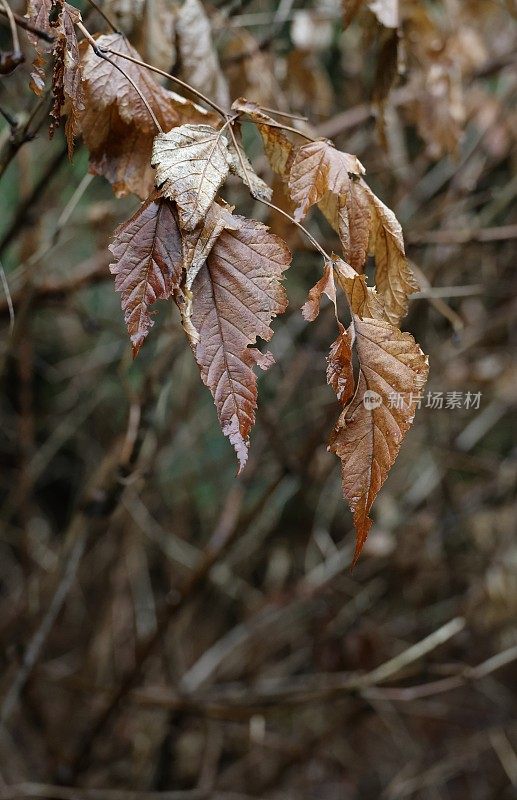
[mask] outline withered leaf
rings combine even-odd
[[[243,182],[248,188],[252,196],[258,199],[263,200],[270,201],[272,197],[272,190],[256,173],[253,167],[239,141],[235,143],[229,142],[230,162],[230,168],[232,172],[240,177]]]
[[[239,224],[232,213],[233,208],[222,201],[212,203],[205,217],[197,228],[192,231],[183,231],[183,266],[186,274],[185,285],[190,290],[196,276],[223,230],[238,230]]]
[[[225,109],[230,106],[230,98],[228,86],[220,66],[218,57],[213,43],[211,25],[202,3],[197,0],[184,0],[179,9],[176,16],[176,32],[181,68],[180,76],[196,89],[201,91]]]
[[[229,173],[231,158],[228,148],[228,140],[224,134],[208,125],[197,125],[185,124],[166,133],[156,135],[154,141],[151,162],[156,168],[156,184],[165,196],[171,198],[177,203],[181,225],[186,230],[193,230],[201,221],[213,202],[218,191]]]
[[[85,99],[85,109],[80,119],[84,141],[90,152],[90,170],[96,174],[104,175],[113,185],[115,193],[119,196],[132,192],[143,199],[148,196],[154,186],[154,173],[150,165],[153,139],[156,131],[149,114],[130,82],[113,65],[96,56],[89,44],[81,44]],[[122,67],[144,94],[164,131],[186,122],[211,122],[215,117],[210,113],[159,85],[148,70],[120,57],[109,55],[110,59]],[[138,59],[139,53],[119,33],[98,37],[97,43],[100,47],[114,49]]]
[[[302,314],[305,320],[312,322],[318,317],[320,309],[321,298],[324,293],[334,305],[336,308],[336,291],[334,277],[334,268],[332,262],[326,262],[324,266],[324,271],[323,275],[315,285],[310,289],[307,300],[302,308]]]
[[[382,298],[385,311],[390,322],[397,325],[407,312],[408,306],[408,296],[419,289],[406,258],[401,226],[392,211],[372,192],[368,189],[372,219],[369,244],[369,253],[375,257],[375,281],[379,294]]]
[[[341,459],[343,491],[353,513],[356,535],[354,564],[358,559],[372,523],[369,515],[373,502],[398,454],[402,440],[413,420],[419,395],[426,381],[428,370],[427,359],[411,335],[402,332],[388,322],[354,316],[353,325],[359,368],[358,383],[352,399],[343,409],[330,440],[329,449]],[[346,358],[348,344],[339,342],[332,347],[337,351],[343,346],[340,357],[343,362],[344,395],[349,399],[350,368]],[[339,376],[335,372],[335,355],[330,376],[333,387],[339,386]]]
[[[254,122],[262,138],[265,152],[273,171],[282,177],[286,177],[288,170],[288,166],[294,147],[286,135],[273,119],[255,103],[242,97],[234,101],[232,105],[232,110],[238,111],[245,115]]]
[[[291,162],[288,184],[291,196],[297,205],[295,216],[299,220],[316,202],[331,224],[339,233],[345,259],[356,271],[362,272],[367,253],[375,257],[375,282],[388,319],[396,325],[407,311],[409,295],[418,288],[406,259],[401,227],[392,211],[385,206],[362,179],[364,168],[355,157],[337,150],[325,139],[296,148]]]
[[[327,382],[334,390],[340,404],[344,406],[350,399],[354,392],[354,380],[352,354],[352,341],[351,332],[340,325],[340,332],[338,337],[332,345],[327,360]]]
[[[52,49],[52,44],[45,42],[43,39],[28,31],[27,35],[36,52],[32,68],[29,85],[33,92],[39,96],[43,93],[45,82],[45,64],[46,56]],[[52,0],[29,0],[25,16],[32,25],[50,35],[55,34],[51,27],[49,18],[52,7]]]
[[[181,281],[183,258],[181,236],[176,214],[172,202],[154,195],[143,203],[131,218],[116,229],[113,242],[108,246],[116,260],[110,266],[110,271],[115,277],[115,288],[121,295],[121,302],[126,324],[133,348],[133,356],[137,355],[153,323],[149,311],[150,306],[159,299],[168,299]]]
[[[66,3],[56,4],[59,15],[52,25],[55,37],[55,42],[53,50],[54,59],[53,82],[53,104],[51,110],[50,138],[60,124],[61,116],[65,103],[68,116],[65,128],[69,158],[73,157],[74,137],[79,133],[79,116],[84,110],[84,92],[82,82],[82,72],[79,47],[76,34],[75,23],[81,20],[81,15],[76,9]]]
[[[241,470],[246,464],[250,431],[254,423],[257,398],[257,379],[252,367],[257,364],[265,370],[272,362],[272,356],[252,347],[258,337],[268,341],[274,333],[269,326],[273,317],[284,312],[287,305],[286,295],[280,282],[282,274],[290,264],[291,254],[283,241],[269,232],[266,226],[254,220],[235,217],[240,227],[234,231],[224,230],[217,240],[205,264],[198,273],[192,288],[192,322],[198,334],[195,356],[201,372],[202,379],[212,393],[223,433],[228,437],[236,452]]]

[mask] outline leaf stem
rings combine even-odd
[[[154,112],[146,98],[130,76],[114,61],[104,54],[106,52],[110,52],[117,56],[123,57],[122,55],[113,51],[98,48],[95,40],[81,22],[76,22],[76,26],[88,40],[95,54],[112,65],[125,77],[135,90],[144,104],[156,127],[160,134],[164,132]]]
[[[260,120],[260,122],[256,122],[251,116],[251,121],[253,121],[255,125],[265,125],[269,127],[282,129],[282,130],[291,132],[300,136],[304,138],[308,141],[313,142],[317,141],[315,138],[295,128],[290,126],[284,125],[282,123],[271,120],[272,121],[264,120]],[[242,113],[247,114],[247,111]]]

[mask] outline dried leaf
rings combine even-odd
[[[277,123],[255,103],[244,98],[238,98],[232,105],[232,109],[241,112],[254,122],[262,138],[266,155],[274,172],[282,177],[286,177],[288,170],[288,166],[294,147],[280,127],[276,127]]]
[[[321,296],[325,294],[336,308],[336,292],[334,278],[334,267],[332,262],[326,262],[322,278],[310,289],[307,300],[302,309],[302,314],[305,320],[312,322],[318,317],[320,309]]]
[[[291,162],[288,184],[292,199],[297,205],[294,218],[301,219],[316,202],[329,221],[339,233],[345,259],[357,272],[362,271],[367,252],[375,257],[375,281],[388,318],[395,325],[407,312],[408,296],[418,288],[406,259],[401,227],[393,213],[374,194],[361,177],[364,168],[355,157],[337,150],[325,139],[296,148]]]
[[[369,247],[369,253],[375,256],[375,282],[389,320],[396,326],[407,312],[409,295],[418,290],[418,286],[406,259],[401,226],[392,211],[380,201],[372,191],[368,190],[372,220]]]
[[[208,125],[193,125],[187,124],[155,137],[151,161],[152,165],[156,167],[156,184],[165,196],[175,200],[178,206],[181,225],[185,230],[193,230],[201,222],[213,202],[218,191],[228,174],[231,161],[226,135]]]
[[[96,56],[91,47],[85,43],[83,48],[83,65],[85,108],[80,120],[84,141],[90,152],[90,171],[105,177],[110,181],[118,197],[131,192],[143,199],[149,195],[154,185],[154,172],[150,164],[155,128],[147,110],[128,80],[111,64]],[[163,129],[168,130],[174,126],[187,122],[211,122],[215,117],[205,110],[157,84],[149,71],[120,57],[110,56],[134,81],[141,88]],[[139,54],[121,35],[100,36],[96,42],[103,48],[111,47],[139,59]],[[119,95],[113,88],[122,82],[124,89]],[[139,101],[137,105],[131,106],[132,99],[135,95]]]
[[[270,201],[272,197],[272,190],[256,173],[244,150],[238,141],[236,145],[231,141],[229,145],[230,157],[230,167],[232,172],[240,177],[243,182],[249,189],[252,196],[260,200]]]
[[[49,134],[52,139],[55,130],[60,124],[62,111],[66,103],[68,116],[65,129],[69,158],[73,157],[74,139],[79,134],[79,116],[85,110],[84,99],[84,92],[82,84],[82,72],[79,47],[76,34],[75,23],[81,20],[81,15],[76,9],[66,3],[56,4],[54,8],[59,15],[51,26],[54,32],[55,40],[53,51],[54,59],[53,82],[53,103],[50,113],[51,121]]]
[[[356,532],[355,564],[359,556],[372,523],[369,515],[373,502],[398,454],[402,440],[413,420],[418,397],[426,381],[428,370],[427,359],[409,333],[403,333],[387,322],[354,316],[353,324],[359,367],[358,383],[352,401],[343,410],[330,440],[329,449],[341,459],[343,491],[353,513]],[[348,344],[340,342],[334,344],[333,349],[338,352],[343,363],[343,394],[349,398],[350,367],[346,357]],[[336,357],[334,352],[331,375],[332,385],[340,387],[340,376],[336,374]],[[401,396],[403,403],[390,403],[390,395]]]
[[[232,214],[233,208],[222,201],[216,202],[212,204],[200,225],[193,232],[183,232],[183,266],[186,272],[185,287],[190,290],[196,276],[206,260],[222,230],[237,230],[239,226],[238,222]]]
[[[338,337],[332,345],[327,360],[327,382],[334,390],[340,404],[344,406],[353,396],[355,383],[354,380],[352,356],[352,338],[351,333],[340,325],[340,333]]]
[[[36,54],[32,67],[29,86],[34,93],[39,96],[43,93],[45,82],[45,67],[46,57],[52,49],[52,45],[30,32],[26,32],[28,37],[35,50]],[[53,35],[53,31],[51,27],[49,18],[52,7],[52,0],[29,0],[25,16],[31,24],[49,35]]]
[[[280,280],[292,257],[286,245],[258,221],[236,217],[240,227],[234,231],[223,231],[217,240],[205,264],[199,272],[193,284],[192,321],[199,338],[195,352],[203,381],[212,393],[223,433],[229,438],[237,454],[241,470],[246,464],[250,431],[254,423],[257,397],[256,375],[253,370],[255,363],[265,369],[272,363],[272,356],[252,347],[258,336],[268,342],[274,332],[269,326],[273,317],[283,312],[287,305],[287,299]]]
[[[110,271],[115,277],[115,289],[120,292],[125,321],[133,347],[133,356],[137,355],[153,323],[149,311],[150,306],[159,299],[167,299],[179,285],[182,274],[182,248],[181,235],[174,207],[169,201],[154,195],[144,202],[131,218],[116,229],[113,242],[108,246],[116,259],[110,266]]]
[[[177,12],[176,23],[177,40],[181,66],[180,76],[196,89],[201,91],[224,108],[228,108],[230,104],[228,85],[220,67],[219,60],[213,42],[210,22],[202,5],[198,0],[185,0]]]
[[[115,104],[122,120],[128,124],[135,124],[141,131],[155,132],[154,123],[140,95],[126,76],[130,78],[147,100],[163,128],[168,128],[178,123],[179,115],[171,101],[170,93],[157,83],[150,71],[112,53],[108,54],[109,61],[99,58],[94,52],[89,44],[83,54],[83,77],[88,89],[89,101],[97,108],[106,109]],[[121,34],[114,33],[97,37],[96,44],[99,49],[109,49],[136,59],[141,59],[138,53]]]
[[[357,180],[364,172],[364,168],[355,156],[337,150],[329,140],[321,139],[314,142],[310,142],[296,149],[291,163],[288,183],[291,196],[296,205],[295,217],[298,221],[305,216],[311,206],[320,202],[329,191],[338,196],[345,196],[350,189],[350,181]]]

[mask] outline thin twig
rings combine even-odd
[[[24,29],[45,41],[51,44],[54,40],[54,37],[50,34],[38,28],[23,17],[13,12],[11,12],[17,26]],[[6,11],[0,8],[0,16],[9,17]]]
[[[8,18],[11,30],[11,34],[13,43],[13,49],[18,52],[20,51],[20,46],[15,18],[13,13],[9,5],[6,0],[0,0],[3,7]]]

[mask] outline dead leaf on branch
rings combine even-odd
[[[294,147],[291,142],[276,121],[255,103],[242,97],[233,102],[232,109],[246,115],[250,120],[254,122],[262,138],[265,152],[273,171],[282,177],[286,176],[288,172],[288,166]]]
[[[392,211],[368,188],[372,221],[369,245],[369,253],[375,257],[375,282],[379,293],[382,298],[386,313],[391,323],[397,326],[407,312],[409,295],[418,290],[418,285],[415,280],[406,258],[401,226]]]
[[[376,196],[361,177],[364,169],[355,156],[340,152],[327,139],[297,147],[291,160],[288,183],[291,197],[296,204],[295,219],[301,219],[316,202],[333,227],[338,231],[343,248],[344,259],[358,272],[362,272],[367,253],[375,256],[375,281],[389,320],[396,325],[407,312],[408,296],[418,288],[406,259],[401,227],[393,213]]]
[[[85,108],[80,120],[84,140],[90,154],[90,171],[105,177],[112,183],[115,194],[121,196],[131,192],[143,199],[149,195],[154,185],[154,172],[150,164],[155,128],[147,110],[131,84],[115,66],[97,56],[86,42],[81,45],[82,54],[85,102]],[[164,131],[184,123],[217,122],[219,118],[204,109],[159,85],[148,70],[119,57],[110,56],[132,79],[145,95]],[[101,47],[115,49],[136,58],[140,57],[123,36],[112,34],[98,37],[97,44]],[[135,96],[139,102],[133,107],[132,100]],[[117,87],[122,85],[123,89],[119,94]]]
[[[273,334],[270,324],[273,317],[284,312],[287,306],[287,298],[280,281],[291,260],[291,254],[283,241],[269,231],[262,223],[237,216],[238,230],[232,231],[224,230],[217,240],[206,262],[197,275],[192,287],[192,322],[198,334],[195,354],[203,382],[208,386],[213,396],[222,430],[235,448],[241,471],[247,459],[250,432],[255,420],[255,411],[257,403],[257,379],[252,367],[259,365],[264,370],[272,364],[271,354],[262,354],[254,345],[258,336],[268,342]]]
[[[133,348],[133,356],[137,355],[153,323],[149,311],[150,306],[160,299],[168,299],[179,285],[182,275],[183,256],[181,235],[176,213],[173,204],[155,194],[142,204],[132,217],[116,229],[113,242],[108,246],[116,260],[110,266],[110,271],[115,277],[115,288],[121,295],[121,302],[126,324]]]
[[[54,59],[53,82],[53,103],[50,113],[51,121],[49,134],[52,139],[55,128],[59,126],[63,109],[66,105],[67,113],[67,120],[65,128],[69,158],[73,157],[74,139],[79,132],[79,116],[84,110],[84,92],[82,84],[82,70],[80,60],[80,52],[76,34],[75,23],[82,20],[78,11],[67,3],[62,3],[60,9],[58,18],[52,26],[55,37],[55,42],[53,50]]]
[[[252,196],[260,200],[270,201],[272,197],[272,190],[256,173],[243,148],[237,139],[236,144],[231,141],[229,145],[230,157],[231,157],[230,166],[232,172],[240,177],[243,182],[248,188]]]
[[[32,67],[29,85],[33,92],[40,97],[43,92],[45,83],[45,70],[46,56],[52,51],[52,45],[29,31],[28,30],[27,35],[35,50],[36,54]],[[29,0],[25,16],[32,25],[47,34],[52,35],[54,32],[51,27],[49,18],[52,7],[52,0]]]
[[[346,399],[350,399],[350,365],[347,361],[348,343],[342,339],[355,334],[355,346],[359,363],[359,374],[356,388],[351,401],[343,410],[331,437],[328,448],[341,459],[343,491],[353,513],[356,536],[354,565],[358,559],[372,523],[369,514],[376,496],[397,456],[404,436],[413,421],[418,397],[426,382],[428,370],[427,358],[409,333],[403,333],[388,322],[355,316],[353,320],[353,331],[345,331],[333,345],[329,367],[329,383]],[[338,358],[342,363],[342,373],[337,373]]]
[[[231,162],[231,158],[228,148],[228,140],[222,131],[218,131],[208,125],[193,125],[187,124],[174,129],[168,133],[158,134],[154,139],[151,164],[156,167],[156,185],[164,195],[177,203],[181,226],[188,231],[194,230],[204,218],[228,174]]]
[[[190,290],[196,276],[206,260],[219,236],[223,230],[237,230],[240,225],[232,213],[233,207],[226,204],[222,199],[212,204],[201,224],[192,232],[183,231],[183,266],[186,274],[185,279],[185,287]]]

